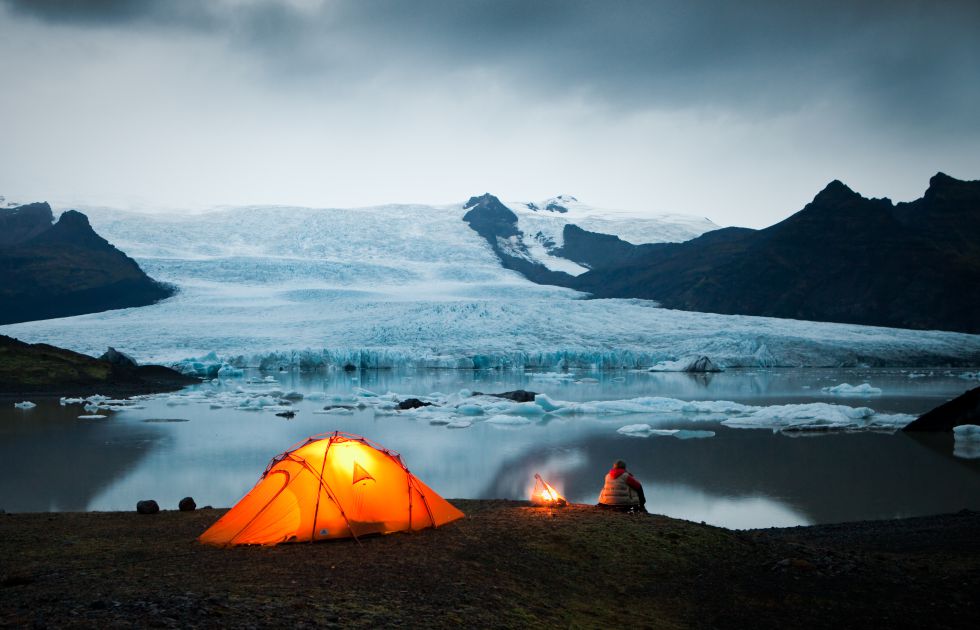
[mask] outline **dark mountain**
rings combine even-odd
[[[134,261],[98,235],[91,227],[86,216],[76,211],[66,211],[55,224],[50,206],[45,202],[0,211],[0,324],[67,316],[150,304],[173,294],[173,289],[149,278]]]
[[[33,203],[5,210],[0,209],[0,248],[23,242],[51,228],[54,221],[54,217],[50,207],[47,203]]]
[[[463,219],[470,227],[484,238],[499,258],[503,267],[520,273],[532,281],[542,284],[551,284],[567,286],[573,277],[566,273],[553,271],[536,261],[531,257],[523,240],[524,234],[518,229],[518,217],[494,196],[487,193],[479,197],[471,197],[463,207],[468,210]]]
[[[980,181],[960,181],[940,173],[933,177],[923,198],[895,205],[888,199],[866,199],[837,180],[832,182],[803,209],[781,222],[763,230],[730,228],[713,231],[685,243],[633,246],[613,237],[589,233],[569,225],[565,230],[564,256],[593,268],[566,285],[600,296],[657,299],[664,307],[686,310],[925,329],[943,329],[980,334]]]

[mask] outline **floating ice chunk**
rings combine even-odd
[[[960,378],[968,380],[980,380],[980,371],[975,372],[966,372],[959,375]]]
[[[13,407],[24,410],[35,408],[36,404],[29,401],[22,401],[24,402],[15,403]]]
[[[446,428],[455,429],[461,429],[470,427],[473,421],[461,419],[457,419],[449,422],[446,426]]]
[[[355,387],[353,390],[354,395],[359,397],[368,398],[374,398],[378,397],[378,394],[370,390],[359,387]]]
[[[545,380],[568,381],[575,380],[575,375],[565,372],[528,372],[525,374],[535,380]]]
[[[976,425],[960,425],[953,428],[954,438],[954,448],[953,452],[954,456],[966,459],[980,459],[980,426]]]
[[[912,421],[915,417],[905,414],[879,414],[869,407],[852,407],[822,403],[809,403],[750,408],[745,414],[723,420],[722,424],[735,428],[764,428],[776,430],[796,429],[825,430],[898,429]]]
[[[73,404],[80,404],[85,402],[85,398],[69,398],[61,397],[58,403],[62,406]]]
[[[647,437],[652,433],[653,429],[650,424],[641,423],[623,426],[616,431],[621,434],[632,436]]]
[[[554,401],[544,394],[537,394],[535,397],[534,403],[543,409],[544,411],[549,412],[555,411],[561,408],[562,406]]]
[[[324,413],[335,415],[353,415],[354,411],[352,408],[346,407],[335,407],[323,410]]]
[[[106,396],[95,394],[97,395],[92,395],[84,399],[86,402],[93,403],[97,404],[106,401],[110,399]]]
[[[456,407],[456,412],[462,415],[470,416],[481,415],[485,412],[480,405],[471,403],[466,403],[460,405]]]
[[[679,358],[681,359],[672,361],[662,361],[649,368],[649,372],[719,372],[723,370],[707,356],[698,355]]]
[[[585,377],[577,380],[574,382],[581,384],[595,384],[600,383],[598,379],[590,377]]]
[[[306,400],[317,401],[324,400],[327,396],[327,394],[323,392],[314,392],[305,395]]]
[[[677,439],[697,439],[715,437],[715,431],[699,430],[673,429],[656,429],[645,423],[622,426],[617,432],[626,435],[633,437],[641,437],[660,436],[673,437]]]
[[[980,441],[980,426],[971,424],[967,424],[963,425],[959,425],[953,428],[954,438],[958,441]]]
[[[485,422],[496,425],[509,425],[516,426],[529,424],[533,421],[525,417],[512,415],[495,415],[488,418]]]
[[[78,419],[86,420],[103,419],[108,416],[97,414],[89,414],[87,415],[82,415],[78,416]]]
[[[216,375],[220,378],[226,379],[231,378],[239,378],[244,376],[244,372],[242,369],[234,367],[225,363],[218,368]]]
[[[296,391],[291,391],[281,395],[281,398],[291,401],[296,401],[303,400],[305,395],[300,392]]]
[[[434,418],[429,421],[429,425],[440,426],[444,426],[449,424],[451,420],[444,418]]]
[[[256,396],[258,397],[248,398],[241,401],[238,406],[241,409],[260,409],[264,407],[274,406],[278,406],[278,400],[272,397],[266,396]]]
[[[700,439],[713,437],[717,434],[713,431],[707,430],[678,430],[672,435],[677,439]]]
[[[512,403],[503,409],[502,413],[510,415],[529,416],[534,416],[546,414],[546,410],[534,402],[525,402],[523,403]]]
[[[871,386],[868,382],[860,385],[853,386],[847,383],[843,383],[835,386],[822,388],[822,391],[835,395],[842,396],[862,396],[881,395],[882,389]]]

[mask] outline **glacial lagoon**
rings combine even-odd
[[[17,473],[0,479],[0,508],[9,512],[131,510],[139,499],[153,498],[169,510],[184,496],[193,496],[199,506],[229,507],[256,482],[271,458],[308,436],[337,430],[361,434],[401,454],[411,471],[447,498],[526,498],[537,472],[574,502],[594,503],[610,463],[621,457],[645,485],[649,511],[732,528],[782,526],[910,516],[980,508],[980,460],[972,450],[954,454],[954,439],[947,435],[910,436],[894,429],[903,422],[977,385],[965,370],[931,369],[737,369],[715,374],[656,373],[623,370],[531,373],[523,370],[399,370],[246,372],[241,376],[89,411],[54,399],[33,399],[37,407],[22,411],[8,401],[0,411],[0,460]],[[553,411],[485,402],[483,410],[464,402],[470,392],[495,393],[525,388],[546,395]],[[794,421],[805,430],[766,422],[778,410],[800,414],[799,409],[817,409],[811,422]],[[435,406],[405,412],[393,409],[393,401],[410,397],[436,402]],[[819,427],[827,413],[860,418],[852,428]],[[872,386],[871,392],[835,393],[828,390],[843,383]],[[278,393],[301,392],[305,398],[282,405]],[[274,415],[288,408],[296,413],[292,419]],[[621,428],[640,425],[641,431],[620,432]],[[702,401],[687,406],[675,401]]]

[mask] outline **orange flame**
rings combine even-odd
[[[567,500],[550,485],[542,479],[540,475],[536,473],[534,477],[536,481],[531,494],[531,500],[532,504],[540,506],[559,507],[567,505]]]

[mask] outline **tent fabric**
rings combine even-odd
[[[463,513],[410,473],[398,454],[357,435],[335,432],[313,436],[273,459],[254,488],[220,519],[199,537],[200,542],[221,546],[248,544],[272,545],[287,542],[307,542],[436,527],[463,517]]]

